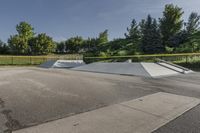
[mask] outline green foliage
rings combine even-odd
[[[193,34],[189,37],[187,42],[183,43],[178,49],[179,51],[177,52],[181,51],[179,52],[200,52],[200,31],[197,32]]]
[[[34,36],[35,33],[34,32],[33,33],[34,29],[29,23],[25,22],[20,22],[16,27],[16,29],[18,33],[18,35],[27,41]]]
[[[91,52],[96,53],[98,48],[98,45],[99,41],[98,43],[98,38],[89,38],[85,40],[83,44],[84,52]]]
[[[9,52],[9,47],[6,45],[8,44],[6,44],[0,40],[0,54],[8,54]]]
[[[190,15],[187,23],[185,23],[186,27],[186,30],[188,34],[192,34],[198,31],[199,26],[200,24],[199,19],[200,21],[200,17],[197,13],[193,12],[190,14]]]
[[[170,46],[170,44],[169,39],[176,34],[179,33],[182,28],[183,24],[183,20],[181,18],[184,12],[183,13],[182,8],[177,7],[179,6],[174,6],[173,4],[169,4],[165,6],[165,9],[163,13],[163,17],[161,18],[160,19],[160,28],[162,35],[163,38],[162,39],[165,46]]]
[[[100,45],[104,44],[108,42],[108,30],[104,30],[106,31],[100,33],[99,36],[98,40],[99,42],[98,41],[99,45]]]
[[[61,43],[56,43],[56,52],[60,54],[61,53],[65,53],[65,42],[59,42]]]
[[[106,31],[99,33],[99,37],[97,38],[89,38],[85,40],[81,37],[80,36],[72,37],[65,41],[64,44],[61,42],[57,44],[57,49],[56,51],[67,53],[86,53],[86,52],[91,55],[98,55],[102,52],[104,52],[104,48],[105,49],[108,42],[108,30],[104,30]]]
[[[8,40],[8,44],[11,52],[12,54],[16,54],[20,55],[20,54],[24,55],[24,54],[28,55],[33,54],[35,55],[40,54],[47,54],[53,52],[54,52],[54,50],[55,46],[52,38],[48,36],[44,33],[40,34],[35,37],[34,29],[31,25],[26,22],[20,22],[16,27],[18,34],[11,36],[10,37]]]
[[[115,39],[112,41],[111,41],[104,45],[104,47],[101,47],[101,51],[106,52],[107,54],[112,56],[117,55],[128,55],[135,54],[137,50],[137,48],[136,44],[131,41],[132,40],[126,39],[122,39],[118,38],[120,39]]]
[[[42,34],[39,34],[35,37],[31,39],[29,43],[30,47],[30,52],[34,55],[42,55],[54,52],[55,46],[55,44],[52,38],[48,36],[44,33],[40,33]]]
[[[81,53],[83,49],[83,47],[82,47],[84,42],[83,38],[79,36],[75,37],[73,37],[69,39],[65,42],[65,51],[67,51],[69,53]]]
[[[157,53],[161,53],[165,51],[163,50],[165,50],[161,40],[161,36],[158,26],[156,19],[153,19],[149,14],[143,26],[142,32],[141,49],[143,53],[152,54]]]
[[[182,44],[188,41],[189,34],[185,31],[182,31],[169,38],[169,43],[170,41],[169,46],[170,47],[174,49],[174,52],[176,52],[176,48],[180,47],[181,45]]]
[[[11,49],[11,52],[14,54],[19,54],[17,55],[22,54],[27,54],[28,53],[28,49],[29,45],[28,47],[28,42],[18,35],[13,35],[15,36],[10,36],[10,38],[8,40],[8,44]]]
[[[98,37],[94,38],[90,38],[84,39],[80,36],[72,37],[62,42],[56,43],[56,48],[53,39],[44,33],[35,36],[34,28],[26,22],[20,22],[16,27],[17,34],[11,36],[8,40],[8,46],[0,42],[0,50],[1,54],[8,53],[8,50],[11,54],[26,55],[35,55],[48,54],[54,52],[61,54],[75,53],[79,53],[88,56],[101,56],[105,57],[112,56],[122,56],[138,54],[144,53],[145,54],[170,53],[189,52],[200,52],[200,32],[199,28],[200,22],[200,16],[196,13],[192,12],[189,17],[187,22],[184,23],[184,29],[183,26],[183,22],[182,18],[183,12],[182,8],[172,4],[167,4],[163,12],[163,15],[158,22],[149,15],[147,19],[143,19],[138,23],[133,19],[125,34],[125,38],[120,38],[109,41],[108,36],[108,30],[101,32]]]
[[[29,48],[29,43],[28,45],[29,40],[33,37],[35,33],[32,31],[34,30],[31,25],[26,22],[20,22],[16,27],[16,29],[18,33],[17,35],[10,36],[9,40],[8,38],[8,43],[10,47],[12,52],[16,54],[28,54]]]
[[[129,33],[125,33],[126,40],[127,39],[129,39],[133,41],[134,42],[138,42],[141,36],[140,35],[139,26],[137,24],[136,20],[134,19],[133,18],[130,28],[127,28],[127,32]]]
[[[138,46],[139,48],[138,44],[139,46],[141,39],[141,32],[140,27],[141,29],[140,24],[139,26],[134,18],[131,24],[130,28],[127,28],[127,32],[129,33],[125,33],[125,35],[127,42],[126,40],[125,44],[122,44],[126,47],[125,48],[121,50],[124,52],[119,52],[119,55],[123,55],[134,54],[137,52],[135,51],[139,51]]]

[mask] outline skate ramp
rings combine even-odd
[[[52,60],[48,61],[40,65],[40,67],[45,68],[71,68],[80,66],[85,65],[85,64],[83,60],[59,60],[55,61]]]
[[[93,63],[91,64],[78,67],[72,68],[73,70],[84,71],[102,73],[116,74],[125,75],[129,75],[145,77],[154,77],[152,78],[167,76],[171,76],[180,74],[184,74],[187,72],[185,72],[186,70],[180,67],[163,62],[151,63],[128,63],[124,62],[126,63]],[[187,73],[193,72],[192,71],[188,69]]]

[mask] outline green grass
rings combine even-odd
[[[69,55],[56,55],[40,56],[0,56],[0,65],[38,65],[46,61],[51,60],[56,60],[60,59],[73,60],[81,59],[83,58],[82,55],[75,54],[71,54]]]

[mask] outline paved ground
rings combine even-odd
[[[17,68],[15,69],[4,69],[0,70],[0,95],[2,106],[3,113],[9,120],[6,126],[10,129],[14,130],[22,128],[33,125],[39,124],[44,122],[61,118],[73,115],[79,113],[84,112],[124,101],[130,100],[136,98],[149,94],[155,93],[156,91],[150,88],[144,87],[150,85],[149,83],[145,83],[139,84],[143,80],[139,78],[129,77],[125,77],[114,75],[110,75],[87,73],[83,73],[71,71],[51,70],[33,69]]]
[[[159,92],[154,94],[142,97],[138,99],[132,100],[118,104],[116,104],[106,107],[98,109],[88,112],[79,114],[74,116],[61,119],[25,129],[19,130],[13,133],[36,133],[40,132],[45,133],[67,133],[65,132],[74,133],[134,133],[149,133],[157,129],[162,125],[164,125],[170,121],[184,113],[184,112],[189,110],[195,106],[200,103],[200,100],[195,98],[180,96],[172,94]]]
[[[200,105],[198,106],[181,116],[169,123],[152,133],[199,133],[200,131]]]
[[[0,131],[5,131],[14,130],[26,127],[43,123],[49,121],[73,115],[103,107],[127,101],[158,92],[163,92],[192,97],[200,98],[200,75],[199,73],[156,79],[138,77],[103,74],[63,70],[48,70],[36,68],[0,68],[0,75]],[[193,125],[198,127],[197,123]]]

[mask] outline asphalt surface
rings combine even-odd
[[[0,124],[0,131],[9,131],[23,128],[62,118],[103,107],[122,102],[138,98],[140,97],[158,92],[165,92],[174,94],[200,98],[200,73],[193,73],[186,75],[182,75],[157,79],[137,77],[135,76],[128,76],[83,72],[67,70],[44,69],[38,68],[27,68],[1,68],[0,71]],[[193,118],[189,116],[199,113],[199,106],[192,111],[191,115],[186,115],[191,112],[185,113],[186,117],[180,118],[174,121],[174,125],[169,125],[179,128],[180,133],[184,132],[185,123],[189,124],[193,122]],[[198,130],[200,118],[197,115],[194,124],[188,127],[187,133],[200,133],[195,131],[194,128]],[[167,127],[162,127],[164,129],[160,129],[156,132],[168,133]],[[170,128],[170,132],[178,132],[178,130],[174,128]]]
[[[200,105],[198,106],[184,114],[171,122],[162,127],[154,132],[152,133],[199,133],[200,131]]]
[[[6,123],[6,127],[10,130],[14,130],[19,129],[26,127],[69,116],[80,113],[85,112],[106,106],[137,98],[157,92],[158,91],[145,87],[151,85],[148,83],[144,83],[141,78],[112,75],[79,72],[64,70],[47,70],[36,68],[18,68],[14,69],[4,69],[0,70],[0,95],[2,106],[1,113],[7,120],[1,123]]]

